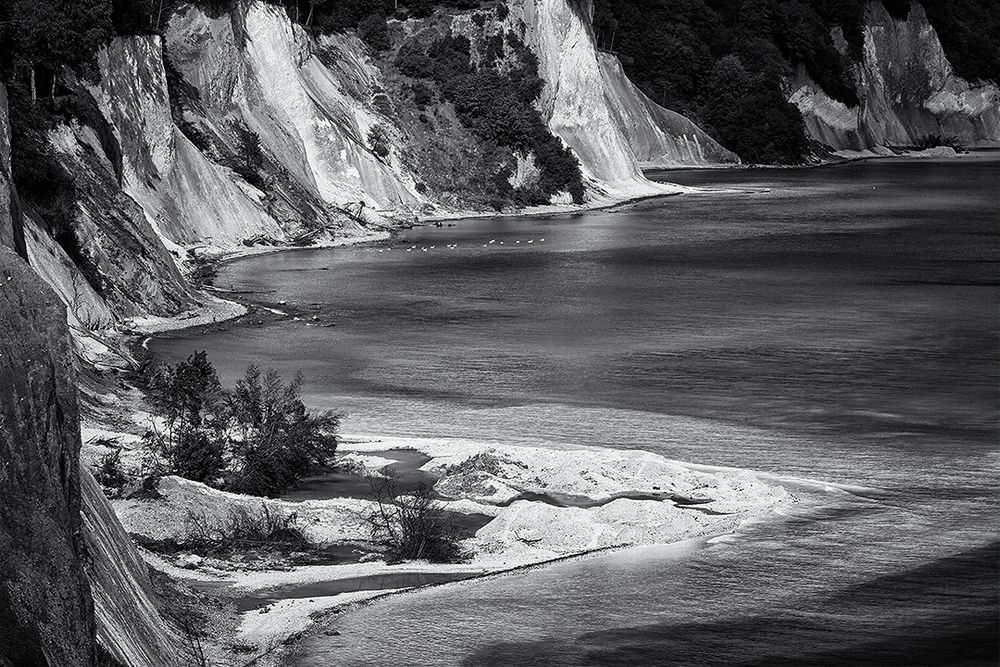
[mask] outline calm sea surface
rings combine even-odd
[[[440,587],[383,601],[336,619],[339,636],[318,635],[305,643],[301,665],[546,665],[997,664],[1000,588],[1000,153],[947,161],[884,161],[808,170],[668,172],[662,179],[719,190],[657,200],[613,210],[546,219],[488,219],[415,229],[385,246],[281,253],[232,263],[215,283],[258,292],[257,300],[294,307],[302,319],[152,341],[156,356],[170,361],[205,348],[230,383],[251,362],[304,376],[308,403],[345,412],[345,432],[647,449],[681,460],[737,466],[864,487],[856,493],[815,491],[780,519],[746,527],[733,536],[679,546],[638,549],[487,580]]]

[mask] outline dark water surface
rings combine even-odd
[[[832,489],[777,520],[746,527],[734,536],[687,546],[640,549],[386,600],[337,619],[338,637],[319,636],[307,641],[302,665],[987,664],[997,664],[1000,365],[1000,155],[949,161],[884,161],[808,170],[668,172],[665,180],[744,192],[692,194],[572,217],[478,220],[443,228],[418,228],[385,247],[293,252],[249,259],[226,266],[217,284],[262,291],[261,299],[309,308],[311,318],[153,342],[153,352],[170,360],[204,347],[230,382],[251,360],[290,373],[302,369],[309,403],[345,411],[347,432],[649,449],[677,459],[745,467],[867,487],[857,496]]]

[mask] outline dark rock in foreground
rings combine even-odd
[[[64,306],[20,258],[6,248],[0,248],[0,499],[0,663],[18,665],[43,665],[77,667],[94,663],[95,631],[93,602],[83,566],[85,558],[78,461],[81,443],[77,399]]]

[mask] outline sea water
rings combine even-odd
[[[152,341],[153,354],[170,361],[205,348],[229,383],[251,362],[304,376],[304,393],[311,406],[344,412],[344,432],[479,440],[554,446],[567,444],[646,449],[674,458],[851,485],[854,493],[821,484],[799,490],[809,501],[722,539],[632,550],[481,581],[452,584],[386,600],[336,618],[337,636],[318,635],[304,642],[302,665],[996,664],[998,656],[1000,325],[1000,157],[995,152],[946,161],[891,160],[816,169],[667,172],[656,177],[701,187],[703,191],[573,216],[484,219],[412,230],[379,247],[299,251],[245,259],[226,266],[215,284],[255,292],[254,299],[295,310],[299,318]]]

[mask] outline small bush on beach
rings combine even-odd
[[[227,519],[221,524],[212,524],[204,515],[189,511],[187,520],[190,532],[195,542],[235,544],[302,547],[308,544],[301,521],[296,513],[284,513],[262,504],[259,508],[255,509],[240,506],[230,509]]]
[[[98,483],[113,495],[119,494],[128,482],[128,477],[121,461],[122,447],[117,447],[111,451],[104,454],[99,458],[97,466],[94,472],[94,477]]]
[[[435,499],[431,488],[423,486],[408,496],[400,494],[395,478],[391,475],[386,477],[369,477],[370,497],[377,507],[367,516],[373,539],[382,549],[387,561],[391,563],[422,559],[437,563],[451,563],[462,562],[468,559],[468,555],[459,544],[459,530],[447,513]]]
[[[208,482],[220,476],[224,466],[225,433],[227,426],[225,395],[214,367],[203,350],[172,366],[159,366],[152,371],[147,381],[147,395],[160,424],[154,424],[143,438],[144,447],[156,456],[154,463],[159,463],[159,470],[148,471],[154,474],[174,474],[200,482]]]
[[[924,150],[941,147],[949,147],[959,152],[964,151],[965,145],[963,141],[957,137],[938,134],[929,134],[917,140],[914,147],[917,150]]]
[[[300,396],[301,381],[298,377],[287,383],[273,371],[263,373],[253,365],[230,392],[222,388],[215,369],[204,352],[195,352],[185,362],[154,368],[146,382],[146,392],[156,418],[143,440],[146,453],[143,468],[146,475],[172,474],[239,493],[276,497],[293,487],[314,468],[328,465],[336,452],[339,418],[331,413],[313,413],[307,409]]]

